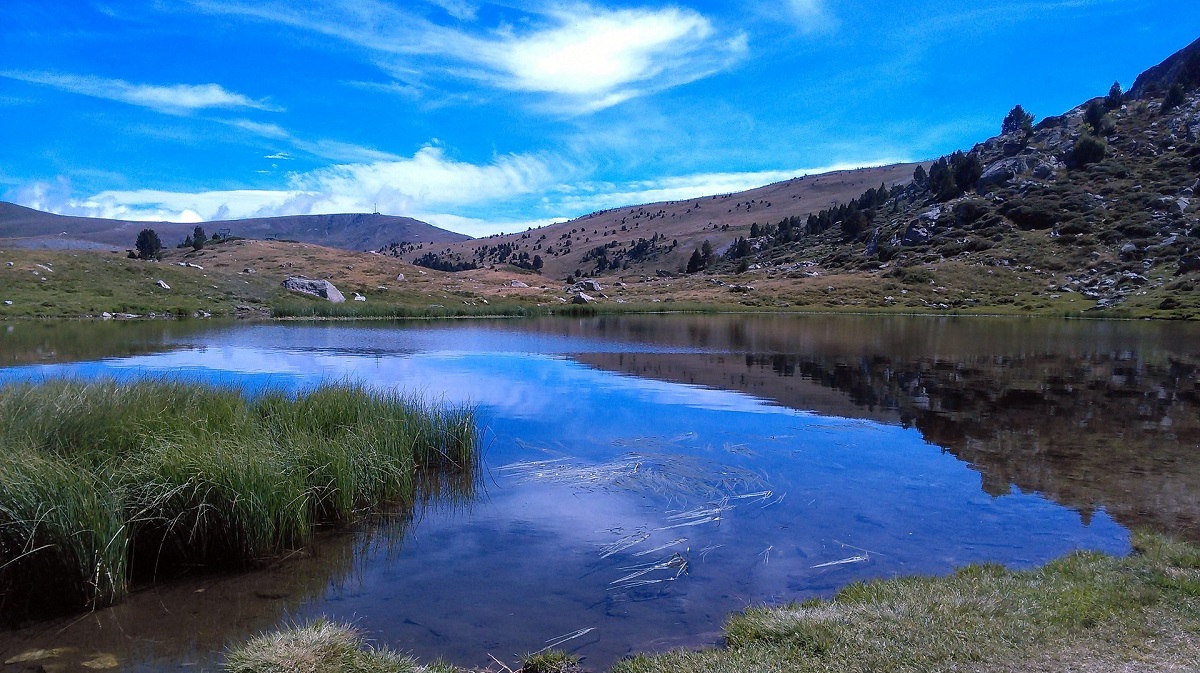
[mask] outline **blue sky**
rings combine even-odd
[[[515,230],[625,204],[734,191],[820,170],[936,157],[995,135],[1004,114],[1017,102],[1039,117],[1063,112],[1119,81],[1127,88],[1137,74],[1200,36],[1200,3],[1181,0],[1044,0],[956,3],[921,0],[887,3],[858,0],[771,0],[600,2],[433,0],[283,0],[162,0],[157,2],[5,0],[0,25],[0,197],[63,214],[190,221],[269,215],[369,211],[408,215],[473,235]]]

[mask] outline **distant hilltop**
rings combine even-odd
[[[200,224],[210,235],[227,229],[230,235],[243,238],[289,240],[351,250],[375,250],[395,242],[443,244],[469,240],[469,236],[446,230],[413,218],[387,215],[359,214],[300,215],[206,222]],[[131,221],[57,215],[0,201],[0,239],[8,239],[10,243],[27,247],[64,248],[133,248],[139,230],[150,227],[158,233],[164,245],[173,246],[191,234],[196,224],[186,223]]]

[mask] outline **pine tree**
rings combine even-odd
[[[1110,89],[1108,94],[1105,99],[1105,105],[1108,110],[1115,110],[1121,107],[1123,99],[1123,93],[1119,82],[1114,82]]]
[[[1033,115],[1026,112],[1021,105],[1017,104],[1006,116],[1002,123],[1002,134],[1006,135],[1019,133],[1028,134],[1032,131]]]
[[[157,259],[161,253],[162,247],[161,241],[155,230],[147,228],[140,231],[137,237],[135,244],[138,258],[146,260],[151,259]]]

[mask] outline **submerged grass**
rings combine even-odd
[[[250,398],[233,389],[173,381],[54,381],[0,387],[0,567],[0,618],[10,620],[114,603],[124,597],[130,581],[182,566],[240,567],[307,542],[316,523],[345,522],[386,504],[409,503],[444,488],[447,482],[470,489],[477,474],[477,438],[473,414],[467,409],[436,409],[418,400],[349,384],[328,384],[297,395],[274,391]]]
[[[1145,532],[1135,534],[1134,553],[1124,558],[1080,551],[1033,570],[1013,571],[994,564],[969,565],[946,577],[905,577],[848,585],[830,600],[815,600],[778,607],[756,607],[734,616],[726,623],[726,648],[631,657],[613,666],[613,673],[906,671],[1193,670],[1200,659],[1200,546]],[[579,660],[563,652],[543,652],[527,658],[524,670],[569,670]],[[314,668],[234,667],[248,660],[245,653],[261,648],[260,638],[231,652],[227,669],[239,673],[263,673]],[[263,638],[315,640],[325,625],[320,623]],[[325,671],[385,670],[340,664],[329,658]],[[289,655],[297,662],[308,662],[316,655],[306,649]]]

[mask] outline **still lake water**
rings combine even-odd
[[[0,662],[33,647],[70,647],[63,661],[77,665],[100,653],[112,653],[126,670],[213,669],[224,646],[263,630],[320,616],[354,622],[375,641],[429,660],[440,657],[462,665],[487,665],[489,653],[508,663],[559,638],[596,670],[631,652],[719,644],[724,617],[749,605],[827,596],[851,581],[915,573],[943,574],[971,562],[993,561],[1020,568],[1038,564],[1076,549],[1128,553],[1130,527],[1144,526],[1200,539],[1200,327],[1185,324],[818,316],[645,316],[604,318],[376,324],[0,324],[0,382],[48,377],[185,377],[254,389],[308,387],[323,381],[349,379],[477,408],[484,438],[482,479],[473,497],[323,535],[319,544],[258,572],[231,576],[198,574],[146,587],[117,608],[0,634]]]

